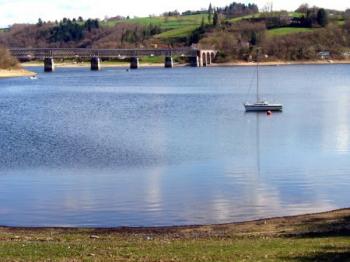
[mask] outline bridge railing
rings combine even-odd
[[[62,58],[90,58],[94,56],[97,56],[101,58],[120,58],[140,56],[170,56],[177,55],[175,56],[193,57],[197,56],[198,50],[190,48],[163,49],[97,49],[75,48],[11,48],[10,51],[12,55],[18,58],[37,59],[44,59],[45,57]]]

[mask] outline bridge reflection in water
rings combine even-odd
[[[101,70],[101,61],[108,59],[124,59],[130,61],[130,69],[139,69],[140,63],[139,57],[148,56],[161,56],[165,57],[164,62],[164,68],[172,68],[174,64],[173,61],[173,56],[187,57],[190,65],[194,67],[205,67],[211,64],[217,53],[216,50],[189,48],[161,49],[98,49],[76,48],[11,48],[10,53],[20,61],[27,61],[40,60],[44,62],[44,68],[46,72],[51,72],[55,70],[55,66],[54,59],[73,59],[90,60],[91,64],[91,70]]]

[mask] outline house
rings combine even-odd
[[[318,53],[318,57],[322,59],[329,59],[331,54],[330,55],[330,51],[322,51]]]

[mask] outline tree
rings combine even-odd
[[[43,25],[43,22],[41,18],[39,18],[37,23],[37,27],[38,25],[39,27]]]
[[[272,13],[273,11],[273,2],[267,2],[263,8],[262,11],[264,13]]]
[[[325,9],[321,8],[323,9],[319,9],[317,13],[317,20],[318,24],[322,27],[326,27],[327,26],[329,22],[328,18],[328,14]]]
[[[226,16],[227,18],[231,18],[248,15],[254,14],[259,12],[258,6],[255,4],[245,4],[233,2],[233,3],[227,6],[220,8],[219,7],[216,11],[220,14]]]
[[[250,42],[250,44],[254,46],[257,45],[258,39],[258,38],[257,34],[254,30],[251,35],[251,38],[249,42]]]
[[[346,20],[350,20],[350,9],[346,9],[345,13],[344,14],[344,19]]]
[[[212,22],[213,10],[211,2],[208,9],[208,22],[211,23]]]
[[[220,19],[219,14],[216,10],[214,13],[213,20],[213,26],[215,26],[216,27],[220,25]]]
[[[309,9],[309,5],[305,3],[305,4],[300,5],[295,11],[301,13],[306,14]]]
[[[205,21],[204,17],[202,17],[201,26],[199,27],[204,28],[205,26]]]
[[[18,62],[14,57],[12,57],[9,51],[10,50],[5,49],[4,47],[0,46],[0,69],[4,69],[17,68],[19,67]]]

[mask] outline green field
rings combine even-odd
[[[201,25],[203,18],[206,24],[208,23],[208,14],[198,14],[196,15],[165,17],[164,16],[152,17],[134,18],[126,20],[111,20],[107,22],[103,22],[105,26],[113,26],[117,24],[124,23],[138,24],[143,26],[152,24],[160,26],[163,32],[155,37],[156,38],[164,40],[182,39],[191,35],[191,33]],[[281,28],[276,28],[268,31],[267,33],[269,37],[281,36],[291,34],[306,32],[310,32],[314,29],[306,28],[302,28],[285,27]],[[243,20],[262,16],[263,14],[255,14],[239,17],[237,17],[225,20],[227,22],[235,23],[239,22]],[[296,12],[291,12],[287,14],[291,17],[300,17],[304,14]]]
[[[305,14],[298,12],[290,12],[289,15],[291,17],[300,18]]]
[[[194,25],[196,26],[190,25],[192,26],[187,26],[167,31],[164,32],[154,37],[157,37],[155,38],[166,39],[181,38],[189,36],[193,31],[199,27],[199,25]]]
[[[181,16],[167,17],[162,16],[156,17],[152,17],[134,18],[126,20],[111,20],[102,24],[102,25],[107,26],[113,26],[117,24],[124,23],[128,23],[141,25],[146,26],[151,24],[160,26],[163,32],[155,37],[161,39],[168,39],[181,38],[189,36],[193,31],[201,25],[203,18],[206,24],[208,22],[208,18],[207,14],[198,14],[196,15]]]
[[[292,34],[300,33],[311,32],[316,29],[306,28],[288,27],[284,27],[282,28],[278,28],[272,29],[267,31],[267,35],[270,37],[282,36]]]
[[[104,23],[104,25],[109,26],[113,26],[120,23],[127,23],[143,25],[149,25],[151,24],[160,26],[162,30],[166,31],[175,29],[179,29],[184,27],[193,26],[198,26],[201,24],[203,16],[206,21],[207,21],[207,15],[205,14],[200,14],[196,15],[181,16],[167,17],[162,16],[156,17],[152,17],[134,18],[126,20],[112,20]]]
[[[259,14],[255,14],[257,15],[250,15],[238,17],[233,18],[226,20],[229,22],[234,23],[239,22],[245,19],[255,18],[259,17]]]
[[[234,22],[239,22],[245,19],[256,18],[258,18],[264,15],[263,13],[257,13],[259,14],[249,15],[245,16],[237,17],[230,19],[226,20],[229,22],[236,23]],[[293,17],[297,17],[298,18],[302,16],[304,14],[296,12],[291,12],[287,14],[289,15],[289,16],[293,18]]]

